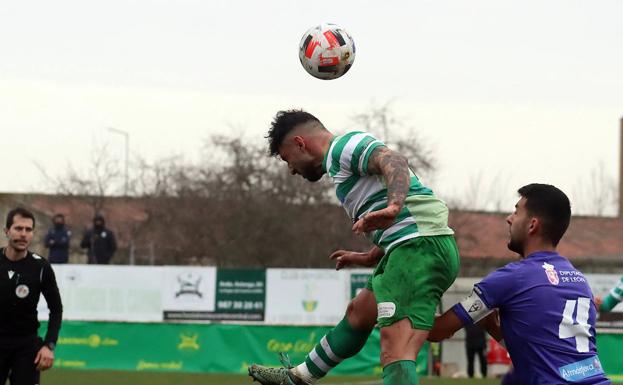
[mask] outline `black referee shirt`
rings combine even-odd
[[[58,338],[62,317],[62,304],[54,273],[48,261],[35,253],[28,251],[26,257],[16,261],[11,261],[6,257],[4,249],[0,249],[0,340],[8,340],[37,334],[39,326],[37,314],[37,304],[42,293],[50,311],[47,331],[44,342],[47,343],[51,342],[55,344]]]

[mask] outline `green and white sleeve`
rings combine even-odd
[[[599,310],[602,312],[608,312],[612,310],[623,298],[623,275],[618,284],[610,290],[609,294],[604,298]]]

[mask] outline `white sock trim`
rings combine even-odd
[[[331,367],[324,362],[320,356],[316,353],[315,349],[309,353],[309,357],[316,366],[322,371],[326,374],[327,373],[331,370]]]
[[[337,364],[343,361],[343,359],[337,356],[332,350],[329,344],[328,340],[325,335],[321,340],[320,343],[321,346],[327,355],[329,359],[336,363]]]
[[[304,362],[293,368],[294,374],[301,379],[306,382],[312,384],[317,380],[309,370],[305,362]]]

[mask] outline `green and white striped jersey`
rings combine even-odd
[[[323,169],[331,178],[335,186],[337,197],[353,222],[367,213],[387,207],[387,190],[385,181],[382,175],[368,175],[368,163],[370,156],[376,148],[385,144],[370,134],[363,132],[351,132],[344,135],[333,137],[323,162]],[[448,209],[445,203],[434,195],[430,189],[422,185],[416,175],[410,170],[411,181],[405,204],[393,225],[388,228],[371,232],[365,235],[375,244],[383,249],[386,254],[393,248],[406,240],[420,236],[448,235],[454,233],[448,226]]]
[[[608,312],[612,310],[615,306],[623,300],[623,275],[618,284],[610,290],[609,294],[604,298],[599,310],[604,312]]]

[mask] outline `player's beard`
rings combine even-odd
[[[512,232],[511,232],[509,241],[508,241],[507,245],[508,249],[512,251],[517,253],[522,256],[524,255],[523,240],[524,239],[519,239],[519,237],[517,236],[513,236]]]
[[[303,170],[302,169],[301,175],[307,180],[311,182],[315,182],[321,179],[321,178],[323,174],[322,170],[322,166],[320,166],[310,165]]]

